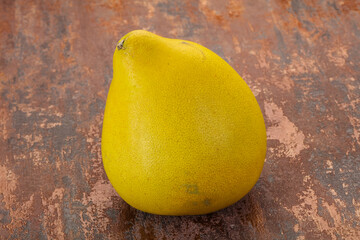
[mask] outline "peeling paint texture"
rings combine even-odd
[[[321,1],[303,0],[183,0],[117,1],[1,0],[0,8],[0,239],[360,239],[360,0],[325,0]],[[101,129],[106,98],[112,76],[112,56],[117,42],[125,33],[136,29],[144,29],[166,37],[184,39],[197,42],[213,50],[231,64],[250,86],[260,105],[266,122],[268,138],[268,151],[262,175],[250,193],[237,203],[221,211],[203,216],[166,217],[143,213],[129,206],[119,197],[110,184],[103,169],[101,155]]]

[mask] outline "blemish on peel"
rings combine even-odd
[[[205,198],[207,199],[204,199],[203,204],[206,206],[210,206],[211,204],[211,200],[209,198]]]
[[[194,184],[187,184],[185,185],[184,185],[186,189],[186,192],[190,194],[199,194],[199,192],[198,185]]]
[[[189,42],[181,41],[181,44],[186,45],[196,50],[201,53],[202,57],[203,62],[206,58],[206,56],[202,50],[202,49],[197,46],[190,43]]]

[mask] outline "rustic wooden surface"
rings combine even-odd
[[[360,2],[353,0],[291,0],[266,0],[252,1],[220,0],[88,1],[0,0],[0,239],[360,239]],[[213,50],[229,62],[247,82],[256,96],[265,117],[268,136],[268,152],[262,175],[254,189],[244,198],[231,207],[206,216],[180,217],[155,216],[138,211],[128,206],[114,191],[103,170],[100,148],[102,120],[107,93],[112,76],[112,55],[117,41],[126,33],[135,29],[144,29],[168,37],[185,39],[197,42]]]

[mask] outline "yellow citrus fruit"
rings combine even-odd
[[[121,197],[133,207],[146,212],[163,215],[193,215],[210,213],[231,205],[247,194],[257,181],[261,173],[266,153],[266,132],[263,117],[257,102],[249,87],[233,68],[217,55],[205,47],[189,41],[164,38],[143,30],[136,30],[127,34],[119,41],[113,57],[113,78],[108,95],[104,117],[102,137],[102,155],[105,170],[110,181]]]

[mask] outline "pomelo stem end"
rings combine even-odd
[[[125,39],[123,39],[123,40],[119,42],[116,46],[118,50],[119,50],[123,49],[123,45],[125,41]]]

